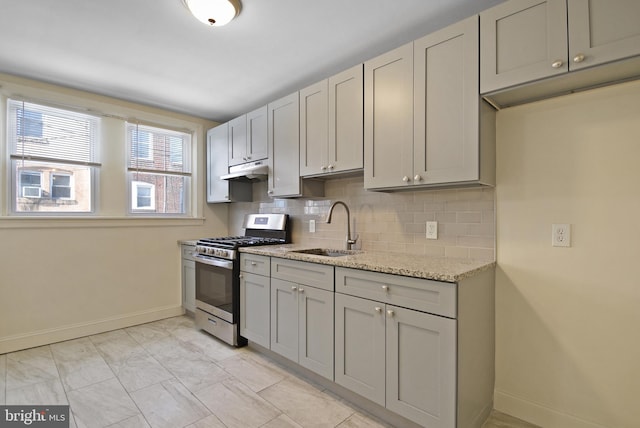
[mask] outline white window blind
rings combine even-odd
[[[130,203],[129,212],[147,214],[151,213],[178,215],[187,214],[188,201],[190,196],[191,162],[191,137],[188,133],[133,123],[127,123],[126,127],[128,148],[128,160]],[[150,189],[155,193],[144,197],[148,199],[139,199],[142,183],[150,185],[143,191]],[[154,201],[152,204],[145,201]]]
[[[100,121],[98,117],[71,110],[43,105],[20,100],[9,99],[7,104],[8,120],[8,140],[9,152],[12,168],[12,211],[16,213],[34,214],[39,213],[92,213],[95,196],[94,181],[95,171],[100,167],[99,156],[99,133]],[[39,177],[39,181],[32,178]]]

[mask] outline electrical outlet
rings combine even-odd
[[[557,247],[571,247],[571,231],[570,224],[552,224],[552,246]]]
[[[309,232],[311,233],[315,233],[316,231],[316,221],[314,220],[310,220],[309,223]]]
[[[426,238],[429,239],[438,239],[438,225],[437,221],[427,221],[426,224]]]

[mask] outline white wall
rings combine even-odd
[[[504,110],[498,113],[496,213],[497,218],[496,333],[496,384],[495,405],[497,409],[545,427],[637,427],[640,422],[640,335],[640,281],[637,268],[640,261],[640,82],[636,81]],[[551,227],[552,223],[571,223],[572,248],[551,248]]]
[[[180,219],[133,219],[127,217],[127,191],[123,126],[104,126],[100,178],[100,195],[97,216],[93,218],[14,218],[9,215],[8,185],[10,178],[7,158],[4,107],[0,108],[0,354],[8,352],[181,314],[180,251],[178,240],[227,234],[227,205],[207,205],[204,200],[204,133],[213,122],[99,96],[0,74],[0,103],[4,104],[6,97],[18,94],[38,100],[47,100],[68,105],[88,107],[106,114],[145,119],[154,123],[194,130],[194,150],[193,217]],[[105,118],[105,122],[116,120]]]

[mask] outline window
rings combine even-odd
[[[67,174],[53,173],[51,175],[51,197],[55,199],[62,198],[71,199],[72,190],[71,181],[71,175]]]
[[[149,183],[137,181],[132,181],[132,198],[131,205],[133,210],[155,210],[155,186]]]
[[[9,99],[8,104],[8,139],[12,171],[12,212],[20,214],[61,214],[92,213],[95,196],[94,184],[96,173],[100,166],[97,153],[100,121],[97,117],[64,109]]]
[[[42,193],[41,188],[42,176],[40,172],[28,171],[20,171],[20,190],[19,195],[25,198],[40,198]]]
[[[191,162],[191,135],[187,133],[143,125],[128,123],[127,128],[129,185],[130,199],[130,212],[144,214],[179,215],[188,214],[188,203],[190,196]]]

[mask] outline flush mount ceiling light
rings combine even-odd
[[[235,0],[183,0],[183,1],[195,18],[207,25],[214,26],[222,26],[227,24],[239,13],[239,3]]]

